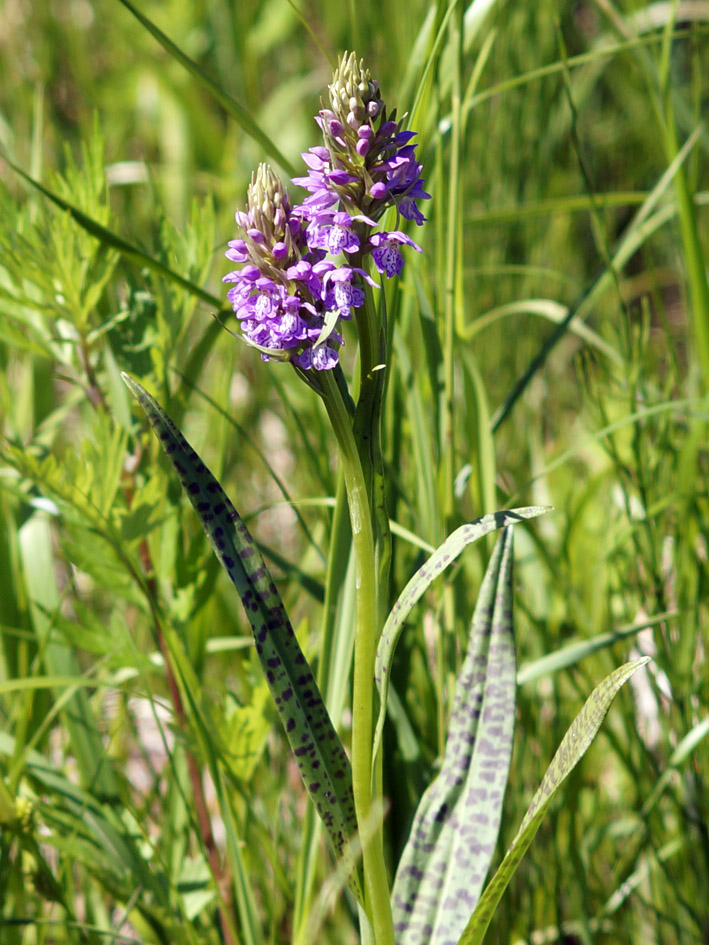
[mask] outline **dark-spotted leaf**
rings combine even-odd
[[[648,656],[625,663],[603,680],[593,691],[567,731],[524,817],[519,830],[498,869],[483,893],[457,945],[480,945],[496,908],[511,878],[534,837],[551,802],[559,787],[579,761],[594,739],[618,691],[636,670],[648,662]]]
[[[211,544],[240,596],[252,629],[259,658],[306,788],[323,822],[337,859],[341,862],[356,831],[351,768],[343,746],[333,726],[311,670],[296,638],[276,588],[255,542],[241,518],[215,478],[164,411],[140,385],[124,373],[123,379],[144,410],[175,470],[186,493],[199,516]],[[350,888],[361,902],[361,878],[356,870],[349,875]]]
[[[455,698],[441,771],[421,799],[397,870],[392,899],[397,945],[455,945],[479,897],[493,855],[498,832],[513,743],[516,673],[512,618],[512,577],[513,555],[512,529],[506,528],[501,535],[487,569],[475,609],[467,654],[456,685]]]
[[[535,506],[491,513],[458,528],[437,548],[422,567],[415,573],[394,605],[384,625],[376,654],[375,677],[380,693],[380,711],[375,733],[375,756],[381,739],[386,713],[390,670],[394,652],[406,619],[413,608],[434,579],[453,563],[467,546],[487,534],[516,522],[538,516],[549,511],[549,507]]]

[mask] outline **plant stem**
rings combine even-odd
[[[329,372],[321,372],[319,380],[325,405],[340,449],[348,500],[356,565],[356,622],[354,660],[352,766],[355,809],[363,846],[366,912],[371,922],[376,945],[395,945],[388,880],[384,861],[381,822],[373,823],[374,802],[372,786],[372,756],[375,654],[378,638],[378,587],[372,519],[367,485],[350,418],[338,387]]]
[[[380,430],[382,405],[386,378],[386,319],[384,301],[382,296],[382,315],[378,313],[371,288],[365,284],[365,301],[363,306],[356,310],[357,327],[360,344],[360,391],[354,419],[353,432],[365,478],[372,519],[378,598],[378,629],[383,626],[386,615],[386,590],[388,586],[391,557],[391,535],[386,502]]]

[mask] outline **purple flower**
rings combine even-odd
[[[351,309],[360,307],[364,304],[365,296],[363,289],[354,283],[355,276],[360,275],[373,287],[379,287],[363,269],[342,266],[328,271],[323,281],[325,306],[327,310],[338,309],[342,318],[347,319],[351,317]]]
[[[417,202],[431,198],[425,191],[413,131],[403,130],[387,112],[377,84],[353,54],[341,58],[329,89],[330,107],[323,107],[316,118],[325,142],[303,154],[308,173],[292,180],[308,192],[301,205],[293,206],[282,184],[270,168],[262,164],[250,183],[246,210],[235,213],[239,236],[229,242],[226,257],[240,266],[222,280],[232,284],[227,295],[247,341],[259,347],[263,359],[289,360],[301,370],[330,370],[339,363],[339,347],[345,343],[337,330],[339,321],[351,319],[353,310],[365,305],[365,283],[379,287],[357,263],[370,254],[377,269],[389,278],[401,274],[404,262],[401,250],[406,244],[421,253],[420,247],[401,231],[375,232],[377,222],[390,207],[420,226],[425,220]]]
[[[419,252],[422,252],[421,248],[405,234],[399,231],[373,233],[369,239],[369,243],[372,247],[372,258],[379,272],[384,273],[389,278],[395,275],[400,275],[403,268],[404,259],[398,245],[409,245]]]
[[[421,199],[430,199],[430,195],[422,189],[425,182],[420,176],[422,168],[415,158],[415,145],[405,144],[413,136],[409,131],[394,136],[397,143],[405,143],[391,157],[381,163],[375,170],[379,173],[383,172],[384,180],[376,183],[372,189],[377,188],[376,193],[382,194],[395,203],[401,215],[421,225],[426,220],[415,202]]]
[[[307,176],[291,179],[293,183],[309,191],[311,195],[304,201],[304,207],[325,209],[334,205],[340,200],[337,189],[358,181],[357,177],[342,169],[332,166],[330,153],[326,147],[315,147],[301,155],[309,168]]]
[[[355,231],[354,226],[355,222],[359,222],[374,226],[376,222],[361,214],[351,216],[345,212],[330,209],[308,213],[310,221],[306,230],[306,239],[310,250],[320,249],[335,257],[342,252],[350,254],[358,252],[360,248],[360,237]]]
[[[316,347],[307,348],[293,359],[294,363],[303,370],[331,370],[338,364],[339,358],[338,350],[326,344],[322,344]]]

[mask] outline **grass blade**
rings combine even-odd
[[[124,381],[143,408],[201,521],[218,559],[224,567],[241,598],[255,638],[257,651],[303,781],[324,824],[338,861],[342,859],[346,844],[356,832],[351,770],[348,758],[333,726],[314,677],[298,643],[275,586],[252,536],[219,484],[164,411],[140,385],[124,373]],[[360,877],[355,873],[349,876],[350,889],[361,900]]]
[[[260,127],[243,107],[222,89],[190,58],[161,31],[154,23],[127,0],[119,0],[153,36],[173,58],[177,60],[203,88],[209,92],[250,137],[260,144],[264,151],[280,165],[291,176],[296,175],[296,170],[271,139]]]
[[[633,624],[571,643],[555,651],[522,666],[517,674],[517,682],[520,686],[542,678],[548,677],[579,662],[597,652],[613,645],[619,641],[636,635],[645,629],[654,627],[678,616],[676,612],[667,612]]]
[[[535,375],[544,365],[549,354],[566,333],[575,319],[582,321],[581,311],[585,312],[592,297],[611,279],[613,271],[619,272],[628,257],[628,251],[635,244],[638,234],[644,232],[652,212],[700,138],[701,127],[694,131],[647,197],[627,227],[610,261],[611,265],[603,267],[588,289],[575,304],[568,309],[567,313],[541,345],[538,352],[530,363],[492,419],[492,428],[494,433],[506,418]],[[658,212],[655,219],[664,221],[664,212]],[[674,208],[669,209],[670,216],[674,215]]]
[[[20,550],[26,581],[26,587],[33,627],[39,643],[43,662],[50,677],[80,676],[79,662],[71,648],[53,638],[54,628],[52,614],[59,609],[61,600],[56,578],[51,527],[45,515],[36,514],[25,522],[18,533]],[[114,799],[118,796],[119,788],[110,759],[105,751],[100,730],[86,691],[79,689],[71,696],[61,715],[70,740],[72,752],[76,760],[82,785],[90,787],[97,797]],[[7,682],[26,684],[30,680],[20,679]],[[55,688],[55,698],[59,698]]]
[[[478,899],[495,849],[512,750],[515,712],[515,656],[512,619],[512,590],[513,552],[512,528],[504,531],[491,558],[475,609],[467,655],[457,682],[454,705],[441,772],[422,797],[397,872],[392,899],[398,945],[446,945],[460,936]]]

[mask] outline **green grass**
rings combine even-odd
[[[417,130],[431,201],[401,282],[385,287],[391,342],[382,443],[394,538],[388,605],[426,558],[456,526],[499,508],[552,504],[556,511],[515,530],[518,687],[515,745],[497,858],[501,859],[570,722],[598,681],[635,654],[654,658],[621,692],[592,749],[561,791],[496,912],[485,942],[696,943],[708,935],[709,836],[706,649],[708,640],[709,136],[702,120],[709,88],[709,21],[696,6],[493,4],[482,20],[454,5],[409,3],[140,3],[139,8],[190,62],[187,68],[118,1],[52,3],[7,4],[0,15],[0,562],[0,942],[15,945],[123,942],[210,945],[223,941],[220,915],[239,944],[358,942],[356,910],[344,894],[279,727],[239,602],[119,378],[124,370],[151,388],[231,496],[261,547],[343,741],[350,748],[354,578],[334,436],[319,400],[286,365],[266,364],[215,322],[237,331],[220,280],[229,267],[222,254],[255,165],[269,159],[283,176],[318,139],[314,116],[340,50],[355,48],[379,80],[384,98]],[[382,741],[387,865],[397,863],[419,798],[439,768],[458,669],[491,546],[479,541],[423,597],[404,627],[391,674],[395,695]],[[342,357],[349,373],[357,346],[352,330]]]

